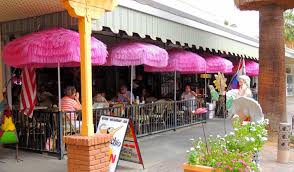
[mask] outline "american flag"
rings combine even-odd
[[[32,117],[34,108],[36,103],[36,86],[36,73],[34,68],[24,68],[22,71],[21,78],[22,76],[22,88],[20,96],[20,111],[24,114],[30,116],[28,117]]]

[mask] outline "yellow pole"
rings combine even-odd
[[[111,11],[117,5],[116,0],[61,0],[64,6],[72,17],[78,18],[78,22],[80,37],[80,52],[81,60],[80,64],[81,70],[81,86],[82,108],[82,127],[81,136],[90,136],[94,135],[93,117],[92,104],[92,77],[91,54],[91,30],[92,32],[91,23],[91,19],[98,19],[106,11]]]
[[[80,36],[80,50],[81,60],[80,64],[81,70],[81,84],[82,104],[82,128],[81,135],[84,136],[90,136],[94,135],[93,117],[92,104],[92,78],[91,57],[91,18],[88,14],[87,16],[79,18],[78,21],[79,30]]]

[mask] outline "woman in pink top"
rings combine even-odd
[[[65,91],[65,95],[61,100],[61,108],[62,112],[65,112],[67,117],[67,120],[70,120],[72,125],[76,126],[75,127],[75,128],[79,128],[80,124],[80,121],[76,121],[77,117],[75,111],[81,110],[81,105],[79,101],[79,94],[73,86],[68,86]]]

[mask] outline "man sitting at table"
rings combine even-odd
[[[131,92],[127,90],[127,86],[123,85],[124,86],[121,86],[118,94],[117,99],[116,101],[118,102],[131,103],[131,96],[133,101],[134,101],[134,96],[135,95],[131,94]]]

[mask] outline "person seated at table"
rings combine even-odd
[[[74,112],[81,110],[81,104],[79,100],[79,94],[73,86],[67,86],[65,90],[65,95],[61,100],[61,110],[66,113],[67,120],[70,120],[66,122],[70,122],[70,125],[74,126],[75,128],[79,128],[81,122],[79,121],[77,121],[77,114]]]
[[[136,78],[133,82],[134,86],[133,84],[133,92],[135,96],[137,96],[142,97],[143,89],[145,89],[145,85],[143,80],[143,76],[142,74],[138,74],[137,73]]]
[[[141,101],[145,101],[147,103],[155,102],[157,100],[153,95],[152,97],[152,93],[147,89],[145,87],[142,91],[142,94]]]
[[[42,86],[41,85],[40,90],[37,94],[37,95],[39,106],[50,107],[52,107],[53,103],[54,95],[47,91],[45,87],[46,86]]]
[[[134,96],[135,95],[131,94],[131,92],[127,90],[127,86],[123,85],[120,87],[120,89],[116,99],[117,102],[130,103],[131,103],[131,98],[132,100],[133,102],[134,100]]]
[[[99,93],[98,93],[94,96],[93,101],[93,108],[102,108],[109,107],[109,103],[106,99],[105,97],[105,93],[103,92]]]
[[[191,87],[188,83],[185,87],[185,91],[183,92],[181,96],[181,100],[191,100],[194,99],[192,100],[197,99],[195,98],[199,95],[197,93],[191,90]]]

